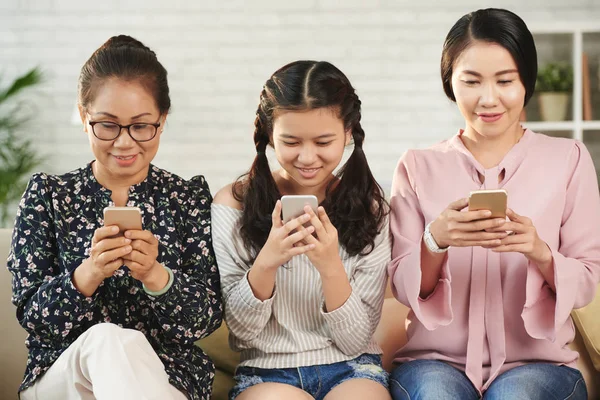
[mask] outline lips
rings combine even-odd
[[[498,121],[504,114],[505,113],[479,113],[478,116],[481,120],[487,123],[490,123]]]
[[[296,167],[302,177],[306,179],[310,179],[315,177],[317,175],[321,168],[304,168]]]
[[[113,155],[118,165],[124,167],[132,165],[136,160],[137,158],[137,154],[135,155]]]

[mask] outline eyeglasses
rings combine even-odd
[[[152,140],[156,135],[160,123],[137,123],[126,125],[121,125],[113,122],[103,121],[90,121],[89,124],[92,128],[93,135],[100,140],[107,141],[111,141],[115,140],[120,136],[122,129],[126,129],[130,137],[137,142],[146,142]]]

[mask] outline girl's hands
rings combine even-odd
[[[255,265],[260,265],[269,270],[276,269],[280,266],[288,262],[293,256],[305,253],[314,248],[314,244],[308,243],[302,243],[316,230],[312,225],[306,228],[302,225],[310,220],[310,215],[304,214],[284,224],[281,218],[281,201],[278,200],[272,214],[272,227],[267,240],[265,244],[259,253],[255,261]]]

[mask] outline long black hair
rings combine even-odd
[[[445,40],[441,60],[441,76],[444,90],[448,98],[452,101],[456,101],[452,87],[452,76],[454,64],[462,52],[476,40],[498,44],[508,51],[515,61],[522,82],[526,90],[524,105],[528,103],[534,92],[538,70],[536,46],[532,35],[525,23],[519,16],[510,11],[503,9],[489,8],[475,11],[467,14],[460,18],[450,30]]]
[[[361,102],[347,77],[331,63],[312,61],[297,61],[286,65],[275,72],[263,86],[255,119],[254,142],[257,154],[249,171],[238,179],[233,186],[233,196],[242,204],[241,233],[245,246],[251,253],[257,254],[267,240],[272,224],[271,213],[281,195],[272,174],[265,151],[268,145],[272,146],[274,112],[283,110],[302,111],[325,108],[335,111],[344,124],[345,131],[350,131],[354,142],[354,150],[345,164],[327,186],[325,199],[322,204],[338,233],[339,242],[350,255],[367,254],[373,250],[375,238],[382,228],[388,209],[382,189],[373,177],[362,149],[365,133],[361,126]]]

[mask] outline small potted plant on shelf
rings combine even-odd
[[[540,113],[542,121],[562,121],[566,119],[568,103],[573,86],[573,70],[571,65],[567,63],[549,63],[539,69],[536,85],[536,89],[539,94]]]

